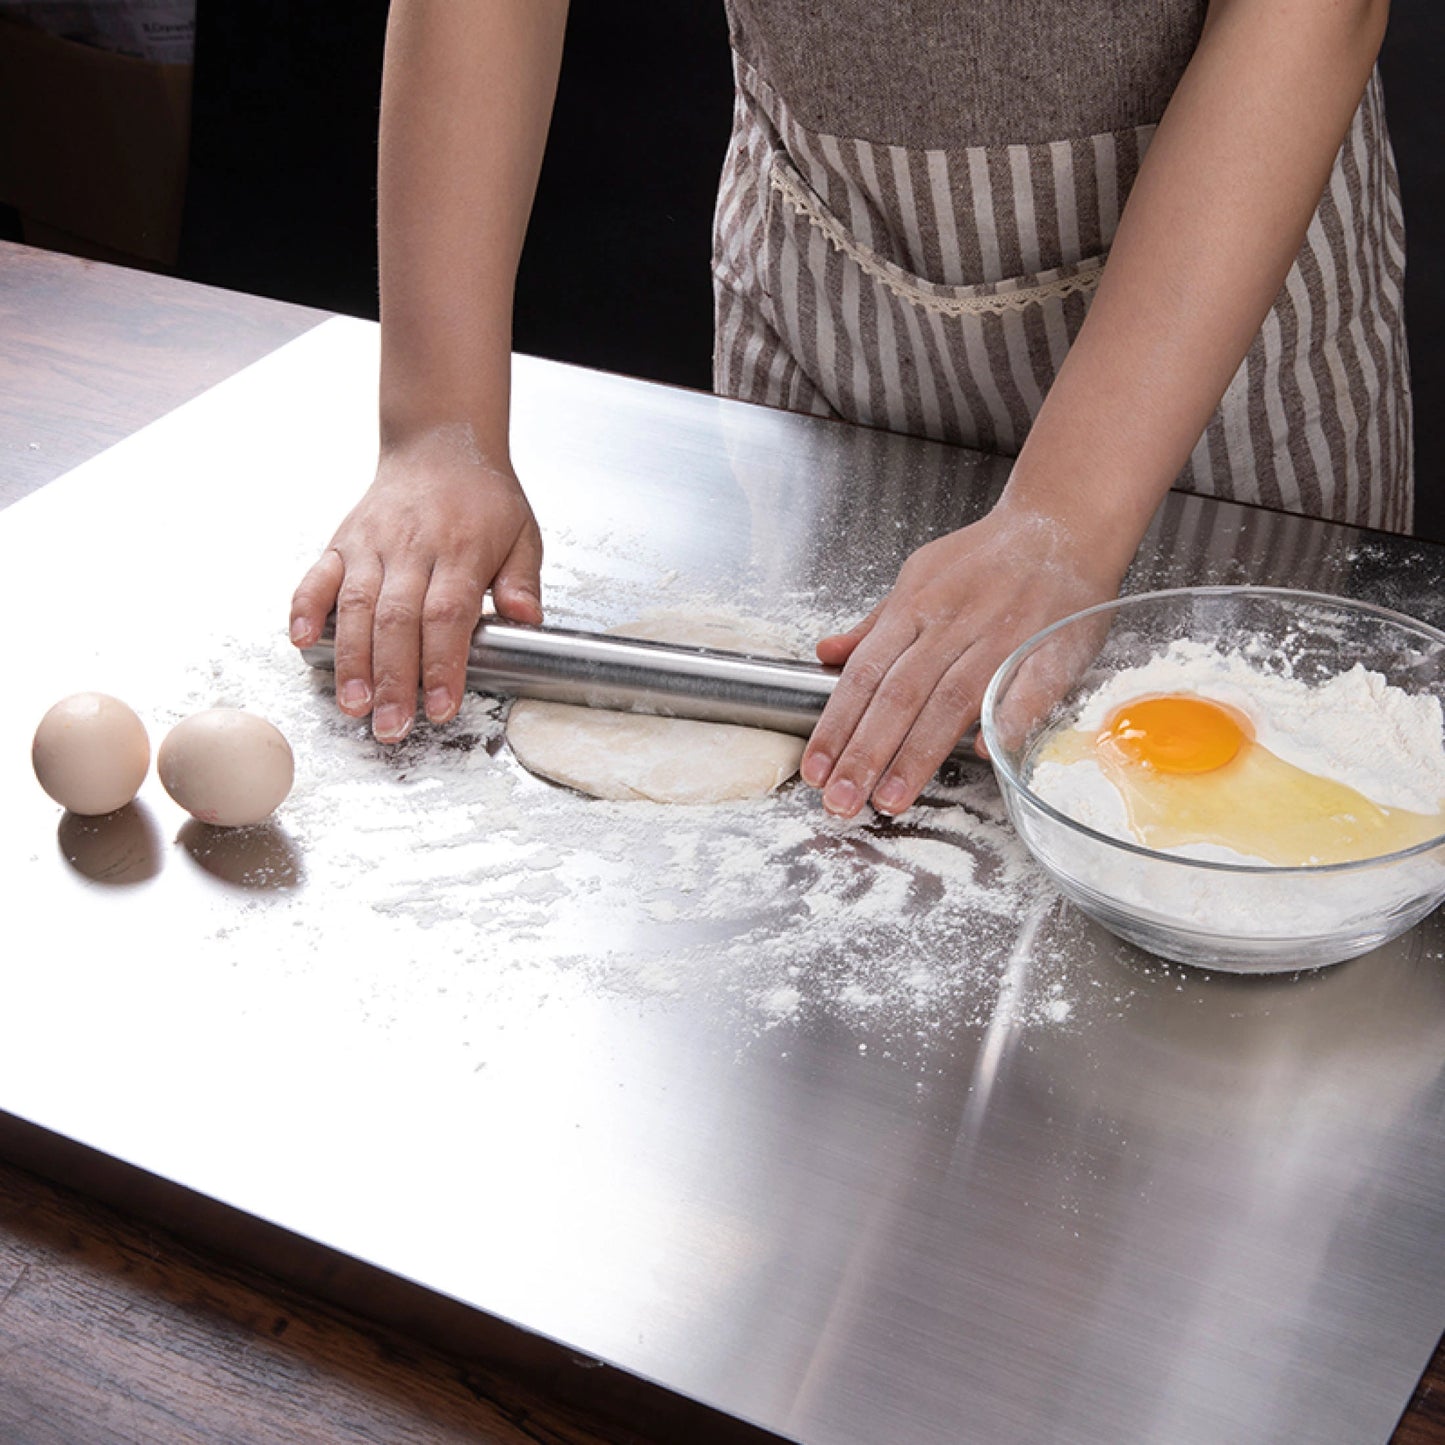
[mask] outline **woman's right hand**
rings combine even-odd
[[[420,686],[427,720],[438,724],[454,718],[462,702],[468,646],[489,588],[499,616],[525,623],[541,622],[540,573],[542,541],[533,512],[509,463],[491,463],[477,450],[470,426],[461,423],[431,428],[422,436],[384,447],[373,483],[298,586],[292,601],[290,637],[301,648],[318,640],[328,615],[335,609],[335,687],[339,707],[354,718],[371,714],[374,737],[387,744],[401,741],[412,729]]]

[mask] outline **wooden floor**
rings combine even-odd
[[[278,1285],[10,1166],[0,1165],[0,1440],[6,1445],[169,1445],[173,1442],[274,1442],[283,1445],[445,1445],[493,1440],[501,1445],[609,1445],[642,1437],[604,1430],[521,1390],[516,1384],[292,1293]]]
[[[1392,1445],[1441,1445],[1445,1440],[1445,1343],[1441,1343],[1392,1439]]]

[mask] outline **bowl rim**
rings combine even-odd
[[[996,749],[992,719],[999,692],[1027,655],[1053,634],[1086,618],[1146,602],[1187,597],[1232,597],[1255,596],[1282,601],[1324,603],[1380,618],[1445,648],[1445,631],[1414,617],[1378,604],[1333,593],[1253,584],[1211,584],[1126,593],[1065,616],[1032,635],[1012,651],[996,669],[987,686],[981,703],[980,726],[992,767],[1003,780],[1049,818],[1078,833],[1144,859],[1229,874],[1281,877],[1316,877],[1372,869],[1431,852],[1445,843],[1445,831],[1403,850],[1333,864],[1277,865],[1190,858],[1157,850],[1099,831],[1068,816],[1034,793]]]

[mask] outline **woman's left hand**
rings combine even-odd
[[[977,715],[988,680],[1013,648],[1036,631],[1077,609],[1113,596],[1159,502],[1182,468],[1240,364],[1295,260],[1379,50],[1389,9],[1384,0],[1284,7],[1265,0],[1211,0],[1201,38],[1154,136],[1126,205],[1090,310],[1031,428],[999,505],[982,521],[929,543],[908,558],[890,595],[855,629],[819,642],[819,659],[845,669],[804,753],[802,773],[835,815],[854,817],[869,799],[885,814],[906,810]]]
[[[800,768],[805,782],[822,789],[824,807],[844,819],[854,817],[869,799],[880,812],[898,815],[910,806],[979,714],[984,691],[996,667],[1026,638],[1065,615],[1116,595],[1123,571],[1094,562],[1064,524],[1049,517],[1012,508],[1004,501],[983,520],[926,544],[908,557],[890,594],[854,629],[819,640],[816,654],[825,665],[844,667],[842,676],[809,741]]]

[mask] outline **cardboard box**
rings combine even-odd
[[[55,249],[161,267],[173,265],[178,251],[188,157],[192,66],[140,60],[52,36],[15,22],[0,19],[0,201],[20,211],[26,241]]]

